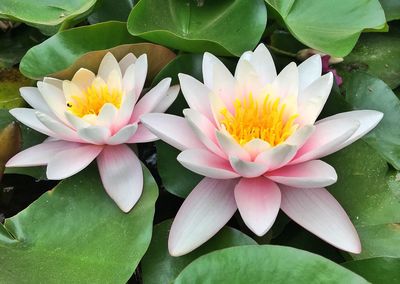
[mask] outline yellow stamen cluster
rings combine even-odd
[[[72,113],[80,117],[90,114],[98,115],[100,111],[104,104],[109,103],[113,104],[116,108],[120,108],[122,97],[122,91],[113,89],[115,90],[110,91],[107,85],[101,86],[93,86],[88,87],[84,93],[80,95],[72,96],[70,101],[67,102],[67,106]]]
[[[221,125],[232,135],[237,142],[243,145],[255,138],[261,139],[267,142],[272,146],[278,145],[286,140],[295,130],[299,126],[293,122],[297,118],[298,114],[292,114],[285,119],[285,104],[280,104],[280,98],[274,99],[270,98],[270,95],[266,95],[261,106],[253,97],[251,93],[250,95],[242,100],[236,99],[234,103],[234,114],[231,113],[225,108],[221,110],[222,118],[220,121]]]

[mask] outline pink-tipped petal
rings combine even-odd
[[[43,98],[41,93],[39,92],[38,88],[32,87],[21,87],[20,90],[21,95],[28,104],[33,108],[41,112],[51,114],[52,112]]]
[[[103,185],[107,193],[114,201],[122,211],[129,212],[139,199],[143,190],[143,174],[140,161],[132,150],[127,145],[121,144],[123,145],[111,146],[106,146],[97,159],[98,167]]]
[[[317,79],[302,91],[300,92],[298,100],[299,106],[299,112],[300,116],[297,120],[301,122],[304,125],[310,125],[314,123],[321,112],[327,100],[331,90],[333,82],[333,76],[331,72],[330,72]]]
[[[329,120],[317,124],[314,132],[303,146],[298,152],[290,164],[296,164],[311,160],[317,159],[335,152],[340,149],[340,145],[354,134],[360,125],[359,121],[349,118]]]
[[[63,150],[75,148],[81,145],[78,143],[63,141],[47,141],[40,144],[31,147],[25,150],[18,153],[14,156],[7,162],[6,167],[27,167],[45,165],[58,153]]]
[[[201,142],[211,151],[221,157],[225,158],[226,156],[225,154],[218,145],[217,140],[215,136],[215,125],[209,121],[207,117],[196,111],[192,109],[184,109],[183,113],[189,125],[192,129],[194,133]]]
[[[282,198],[281,209],[292,219],[297,223],[309,231],[337,248],[353,253],[361,253],[361,244],[356,230],[344,210],[331,194],[324,188],[304,189],[281,186]]]
[[[274,63],[271,55],[267,48],[266,48],[264,44],[259,44],[255,50],[254,51],[250,59],[250,62],[260,78],[263,84],[271,84],[275,79],[277,75]]]
[[[304,89],[317,79],[320,78],[322,71],[322,63],[320,55],[317,54],[310,57],[298,66],[299,74],[299,87],[300,91]]]
[[[54,137],[65,140],[69,141],[78,142],[82,142],[82,141],[78,136],[75,130],[74,130],[62,123],[58,120],[54,119],[48,115],[40,112],[36,111],[36,116],[39,121],[54,133]]]
[[[230,155],[229,160],[232,167],[239,175],[247,178],[251,178],[260,176],[265,173],[268,169],[268,163],[263,163],[247,161],[242,160],[239,158]]]
[[[180,83],[184,97],[190,108],[195,110],[205,115],[208,119],[212,120],[213,116],[210,105],[209,100],[209,93],[212,91],[202,83],[190,76],[185,74],[180,73],[178,75]]]
[[[95,78],[95,74],[91,71],[87,69],[83,68],[80,68],[74,75],[71,81],[76,85],[83,91],[85,91],[91,86],[92,82]]]
[[[152,112],[164,113],[164,112],[168,110],[168,109],[173,103],[177,97],[180,89],[179,85],[174,85],[169,88],[166,94],[158,104],[153,110]]]
[[[322,123],[329,120],[342,119],[348,118],[357,120],[360,122],[360,126],[346,141],[342,143],[338,149],[339,150],[354,142],[366,134],[374,128],[381,121],[383,117],[383,113],[373,110],[357,110],[355,111],[345,112],[334,115],[323,119],[317,122],[317,124]]]
[[[281,193],[279,187],[273,182],[264,177],[259,177],[255,178],[242,178],[236,186],[234,193],[236,202],[240,213],[247,227],[258,236],[263,236],[272,226],[278,214],[281,202]]]
[[[85,141],[93,144],[100,145],[106,144],[108,140],[111,135],[111,133],[109,129],[101,126],[92,126],[84,128],[78,130],[78,134],[81,139]]]
[[[235,180],[219,180],[204,178],[193,190],[185,200],[178,212],[173,222],[169,236],[168,243],[168,247],[169,253],[173,256],[180,256],[189,253],[204,243],[217,233],[229,220],[233,215],[237,208],[234,196],[234,187],[237,181]]]
[[[215,134],[219,144],[222,150],[226,155],[227,156],[234,156],[244,160],[249,161],[250,160],[250,156],[248,152],[228,133],[224,130],[223,129],[220,131],[215,131]]]
[[[47,165],[47,169],[46,174],[48,179],[55,180],[60,180],[71,176],[79,172],[85,168],[99,155],[103,148],[103,146],[94,145],[88,144],[81,144],[77,147],[75,147],[64,150],[62,150],[53,156],[49,161]]]
[[[285,165],[295,156],[297,148],[296,146],[286,144],[283,144],[276,146],[267,150],[266,151],[261,153],[256,157],[255,162],[260,164],[265,163],[268,169],[269,170],[273,170],[281,167]]]
[[[320,160],[313,160],[299,164],[286,166],[271,172],[268,172],[265,176],[274,181],[278,183],[294,187],[305,188],[318,188],[327,186],[331,185],[337,181],[337,176],[336,172],[334,168],[328,164]]]
[[[162,140],[174,147],[180,150],[184,150],[192,148],[204,148],[204,146],[198,139],[187,122],[183,117],[167,114],[153,113],[149,113],[141,116],[141,122],[152,132]]]
[[[160,139],[149,130],[141,123],[139,123],[138,127],[135,133],[126,143],[143,143],[152,142],[157,140]]]
[[[120,70],[121,68],[122,75],[124,75],[128,67],[132,65],[136,62],[137,58],[136,57],[133,53],[129,53],[123,57],[119,62]]]
[[[134,108],[133,113],[131,119],[132,122],[137,122],[140,120],[140,116],[153,111],[165,97],[169,88],[171,82],[171,78],[165,78],[160,82],[140,99]]]
[[[136,131],[137,131],[138,125],[137,123],[133,124],[129,124],[120,129],[120,130],[108,139],[106,143],[109,145],[116,145],[125,143],[131,138],[132,138]]]
[[[98,72],[98,76],[102,78],[106,83],[110,75],[113,71],[117,72],[117,76],[122,79],[122,75],[120,67],[117,61],[113,55],[112,53],[108,52],[107,53],[103,58],[100,64]]]
[[[10,114],[16,118],[19,121],[25,125],[39,132],[49,136],[53,136],[56,135],[41,122],[38,119],[36,115],[37,111],[35,109],[21,108],[15,108],[10,110]]]
[[[205,149],[189,149],[182,152],[178,155],[177,159],[183,166],[196,173],[207,177],[219,179],[230,179],[238,177],[240,175],[233,171],[232,168],[227,160],[216,155]]]

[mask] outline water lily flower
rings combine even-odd
[[[141,98],[139,99],[145,83],[147,72],[147,56],[144,54],[137,58],[131,52],[118,62],[111,53],[107,53],[102,60],[97,75],[91,71],[83,68],[78,70],[70,81],[47,78],[37,83],[37,87],[24,87],[20,89],[21,95],[32,108],[15,108],[9,112],[22,123],[33,129],[49,136],[44,142],[20,152],[7,162],[6,167],[22,167],[47,165],[47,178],[54,180],[64,179],[78,173],[96,159],[102,182],[107,193],[124,212],[130,211],[141,195],[143,188],[143,175],[140,160],[127,144],[148,142],[157,140],[156,136],[146,129],[140,121],[141,115],[151,112],[164,112],[174,101],[179,91],[179,86],[170,86],[171,78],[164,79]]]
[[[204,84],[186,74],[179,74],[182,92],[190,108],[183,110],[185,118],[168,114],[145,114],[140,121],[162,140],[182,151],[176,159],[188,169],[205,177],[191,192],[179,210],[171,228],[168,245],[170,254],[176,256],[188,253],[207,241],[223,227],[238,209],[246,225],[257,235],[262,236],[268,231],[274,222],[280,208],[293,220],[327,242],[343,250],[359,254],[361,248],[357,233],[345,211],[328,191],[324,188],[336,182],[337,175],[333,167],[319,159],[349,145],[375,127],[384,114],[371,110],[362,110],[342,113],[316,121],[329,95],[333,80],[332,72],[321,76],[321,59],[319,55],[313,56],[298,66],[292,62],[277,75],[272,57],[266,47],[262,43],[252,52],[245,52],[240,58],[233,76],[225,66],[213,55],[205,52],[202,65]]]

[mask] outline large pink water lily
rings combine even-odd
[[[119,63],[111,53],[106,53],[100,65],[97,76],[93,72],[86,69],[79,69],[70,81],[63,81],[52,78],[44,78],[43,82],[38,82],[37,87],[25,87],[20,90],[23,97],[34,109],[24,108],[11,109],[10,113],[21,122],[33,129],[49,136],[43,143],[27,149],[19,153],[8,161],[6,167],[19,167],[47,165],[47,175],[49,179],[59,180],[72,176],[86,167],[96,158],[102,182],[107,193],[124,212],[130,211],[141,195],[143,187],[143,177],[141,164],[137,156],[126,144],[147,142],[157,140],[156,136],[146,129],[140,122],[141,115],[151,112],[164,112],[175,99],[179,91],[179,86],[170,87],[171,79],[167,78],[162,81],[139,100],[145,82],[147,71],[147,58],[145,54],[137,58],[132,54],[126,55]]]
[[[193,190],[185,200],[174,221],[169,236],[169,252],[175,256],[186,254],[202,244],[218,232],[238,209],[246,225],[257,235],[264,235],[273,224],[280,208],[291,218],[306,229],[338,248],[358,254],[361,249],[357,233],[343,208],[324,187],[336,183],[337,177],[334,168],[319,159],[341,149],[358,139],[377,125],[384,114],[370,110],[364,110],[341,113],[316,122],[331,90],[333,78],[332,73],[321,76],[321,58],[317,54],[298,66],[294,63],[289,64],[277,75],[271,55],[265,46],[261,44],[252,52],[244,52],[239,61],[234,75],[214,56],[206,52],[203,59],[203,74],[204,84],[185,74],[179,74],[182,91],[190,108],[184,110],[185,118],[167,114],[145,114],[141,120],[150,130],[163,140],[182,151],[177,158],[184,167],[205,177]]]

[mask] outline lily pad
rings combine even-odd
[[[33,85],[34,81],[27,78],[22,75],[17,68],[0,68],[0,109],[3,108],[9,109],[17,107],[21,107],[26,105],[25,102],[20,95],[19,91],[20,87]]]
[[[246,235],[235,229],[229,227],[225,227],[216,235],[205,244],[189,254],[179,257],[173,257],[169,255],[167,247],[167,242],[169,231],[173,220],[167,220],[154,226],[154,232],[151,244],[142,261],[142,272],[143,282],[147,284],[171,283],[187,265],[200,256],[216,250],[234,246],[249,245],[253,245],[257,243]],[[158,273],[154,273],[154,271],[158,271]]]
[[[397,0],[380,0],[381,5],[385,12],[386,20],[389,21],[396,20],[400,19],[400,2]]]
[[[117,1],[111,0],[97,0],[96,4],[93,11],[88,18],[89,23],[92,24],[109,21],[121,21],[126,22],[130,13],[130,12],[134,5],[135,0],[121,0]]]
[[[83,281],[93,283],[125,283],[131,276],[150,243],[152,232],[152,224],[154,213],[154,205],[158,195],[157,186],[148,170],[144,168],[144,187],[143,194],[138,202],[129,214],[122,213],[111,199],[106,194],[101,184],[97,171],[93,167],[60,183],[53,190],[46,193],[27,208],[15,216],[6,220],[4,225],[0,225],[0,261],[2,269],[0,276],[0,283],[41,283],[44,278],[46,283],[79,283]]]
[[[128,20],[128,30],[132,34],[153,42],[177,49],[194,53],[208,51],[218,55],[234,55],[239,56],[245,51],[254,49],[264,32],[266,25],[267,15],[265,5],[262,0],[255,0],[251,1],[243,0],[232,1],[228,0],[214,1],[186,1],[174,0],[170,1],[156,0],[141,0],[133,9]]]
[[[297,283],[368,283],[365,279],[333,262],[322,257],[308,252],[292,248],[279,246],[264,245],[262,246],[244,246],[222,249],[205,255],[200,257],[187,266],[179,275],[174,282],[175,284],[186,283]]]
[[[286,0],[265,0],[280,15],[289,31],[302,43],[315,49],[337,57],[343,57],[350,53],[357,41],[361,33],[365,29],[380,29],[386,24],[384,12],[378,0],[356,0],[316,1]]]

